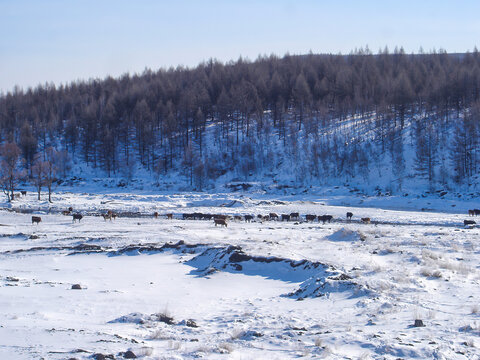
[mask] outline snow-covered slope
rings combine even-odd
[[[17,211],[0,210],[0,356],[10,359],[61,358],[88,359],[98,353],[123,358],[130,351],[145,359],[168,358],[248,359],[268,358],[395,359],[400,358],[473,359],[478,356],[479,314],[478,229],[463,227],[467,209],[476,207],[474,202],[410,197],[366,197],[336,193],[333,189],[331,194],[295,196],[289,195],[168,193],[157,195],[151,193],[121,194],[55,193],[53,204],[37,202],[31,193],[12,205]],[[212,220],[182,220],[182,214],[195,212],[235,215],[300,212],[303,221],[228,221],[228,228],[215,226]],[[331,223],[303,222],[305,214],[334,215]],[[85,216],[79,223],[58,213],[69,206]],[[109,208],[119,214],[116,220],[106,221],[98,215]],[[43,217],[39,225],[31,223],[31,215]],[[354,212],[353,221],[345,220],[346,211]],[[371,218],[372,224],[361,223],[362,216]],[[174,213],[174,220],[165,219],[165,213]],[[422,320],[424,326],[414,327],[415,320]],[[154,220],[153,211],[159,212],[159,218]]]

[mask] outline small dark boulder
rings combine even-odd
[[[418,319],[416,319],[414,323],[414,327],[425,327],[425,326],[422,320]]]
[[[72,289],[77,290],[81,290],[82,288],[80,284],[73,284],[71,288]]]
[[[123,352],[123,357],[127,359],[134,359],[138,357],[130,350],[129,350],[124,353]]]
[[[186,326],[188,327],[197,328],[198,326],[194,320],[190,319],[189,318],[186,322]]]
[[[113,355],[109,354],[105,355],[100,353],[97,353],[92,355],[92,359],[97,360],[98,360],[115,359]]]

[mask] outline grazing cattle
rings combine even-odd
[[[282,214],[281,217],[282,221],[287,220],[285,221],[290,221],[290,215],[286,214]]]
[[[470,216],[474,216],[475,214],[474,210],[468,210],[469,217]]]
[[[156,218],[157,220],[159,215],[158,212],[154,212],[153,217],[154,215],[155,220]]]
[[[62,215],[68,216],[72,213],[68,210],[64,210],[63,212],[62,210]]]
[[[211,214],[204,214],[203,217],[205,220],[211,220],[214,216]]]
[[[80,222],[83,217],[83,215],[76,213],[78,214],[73,214],[73,221],[74,223],[77,219]]]
[[[106,213],[108,214],[102,214],[103,217],[105,221],[108,219],[111,221],[112,217],[112,214]]]
[[[27,192],[27,191],[22,190],[21,192],[22,196],[26,196]]]
[[[254,218],[254,216],[250,215],[245,215],[244,217],[246,222],[249,222],[253,220]]]
[[[475,221],[471,220],[464,220],[464,226],[471,225],[475,225],[476,223]]]
[[[275,213],[269,213],[269,218],[272,220],[278,220],[279,216]]]
[[[227,217],[229,216],[225,215],[214,215],[213,218],[214,216],[214,220],[220,219],[221,220],[227,220]]]
[[[294,220],[300,220],[300,214],[297,212],[293,213],[290,214],[290,219],[292,220],[296,219]]]
[[[32,216],[32,224],[37,223],[35,224],[39,224],[42,220],[41,217],[37,216]]]
[[[347,212],[346,215],[347,219],[350,220],[352,219],[353,215],[353,213],[351,212]]]
[[[168,220],[172,220],[173,218],[173,214],[171,213],[167,213],[169,214],[166,214]]]
[[[318,221],[320,222],[321,220],[324,225],[327,221],[328,222],[330,223],[333,218],[333,216],[331,215],[321,215],[323,216],[318,216]]]
[[[366,224],[369,224],[371,221],[372,220],[368,217],[364,217],[366,218],[361,218],[361,221]]]
[[[242,221],[243,219],[243,217],[239,215],[235,215],[234,218],[235,221]]]
[[[183,216],[183,220],[194,219],[194,215],[192,214],[185,213],[181,216]]]
[[[225,219],[215,218],[214,220],[215,226],[219,225],[227,227],[227,223]]]
[[[68,210],[71,212],[73,212],[73,207],[69,207]]]
[[[193,219],[196,220],[200,220],[204,218],[204,214],[202,213],[193,213],[192,216],[193,214]]]
[[[318,217],[315,215],[307,214],[305,217],[305,218],[307,222],[309,221],[313,221],[311,222],[316,221],[314,220]]]
[[[480,215],[480,210],[478,209],[474,209],[474,212],[475,216]]]

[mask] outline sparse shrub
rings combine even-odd
[[[466,345],[470,347],[474,348],[476,347],[475,342],[473,338],[470,338],[467,342],[466,340]]]
[[[218,351],[221,353],[229,353],[229,354],[233,352],[234,350],[234,348],[232,344],[225,342],[218,344]]]
[[[180,350],[181,346],[181,343],[179,341],[169,340],[168,343],[168,347],[173,350]]]
[[[166,340],[171,338],[171,336],[165,334],[162,330],[163,329],[158,329],[156,330],[148,336],[148,339],[151,340]]]
[[[472,314],[478,314],[478,313],[480,309],[479,310],[479,305],[476,304],[472,306],[471,311]]]
[[[427,267],[423,268],[422,267],[421,274],[422,275],[426,277],[441,278],[442,276],[442,274],[440,270],[436,269],[436,270],[429,268],[425,268]]]
[[[232,340],[236,340],[242,337],[244,333],[244,331],[243,330],[238,328],[234,328],[231,333],[230,336]]]
[[[141,348],[136,350],[136,355],[139,357],[152,356],[153,354],[153,348],[149,347],[143,347]]]
[[[318,338],[315,339],[315,346],[320,347],[322,347],[323,343],[323,340],[322,339],[318,337]]]

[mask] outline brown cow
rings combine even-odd
[[[281,220],[284,221],[284,220],[289,221],[290,221],[290,215],[286,214],[282,214],[281,216]]]
[[[169,213],[167,214],[166,215],[166,216],[168,220],[172,220],[173,218],[173,213]]]
[[[371,219],[368,217],[364,217],[366,218],[361,218],[361,221],[366,224],[370,224],[371,223]]]
[[[242,221],[243,219],[243,217],[239,215],[235,215],[234,218],[235,221]]]
[[[71,212],[73,212],[73,207],[69,207],[68,210]]]
[[[305,215],[305,218],[307,222],[312,221],[312,222],[316,220],[315,219],[318,217],[315,215],[314,215],[309,214]]]
[[[153,217],[154,215],[155,220],[156,218],[157,220],[159,215],[158,212],[154,212]]]
[[[290,218],[293,222],[294,219],[299,220],[300,220],[300,214],[297,212],[293,213],[290,214]]]
[[[37,216],[32,216],[32,224],[37,223],[35,224],[39,224],[42,220],[41,217]]]
[[[223,220],[227,220],[227,217],[229,216],[225,215],[215,215],[213,216],[215,221],[217,219]]]
[[[468,210],[469,217],[470,216],[474,216],[475,215],[475,211],[473,210]]]
[[[279,216],[275,213],[269,213],[269,216],[271,220],[278,220]]]
[[[64,210],[63,212],[62,210],[62,215],[63,215],[67,216],[70,215],[70,211],[68,210]]]
[[[108,214],[109,213],[105,214],[102,214],[103,217],[106,222],[107,219],[111,221],[112,217],[112,214]]]
[[[73,214],[73,221],[74,223],[77,219],[80,222],[83,217],[83,215],[76,213],[78,214]]]
[[[215,226],[219,225],[227,227],[227,223],[225,219],[215,218],[214,220]]]

